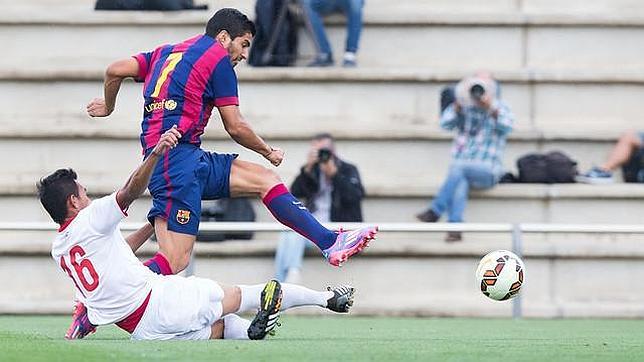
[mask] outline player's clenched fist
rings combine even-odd
[[[107,108],[106,104],[104,99],[100,98],[94,98],[86,107],[88,115],[92,117],[105,117],[111,114],[112,111]]]
[[[272,148],[272,151],[264,157],[275,166],[279,166],[282,162],[284,157],[284,152],[282,149],[278,148]]]
[[[179,140],[182,136],[178,129],[176,125],[175,125],[163,134],[154,148],[152,153],[158,156],[164,154],[168,149],[173,148],[178,144]]]

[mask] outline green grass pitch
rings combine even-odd
[[[266,341],[209,341],[131,342],[126,333],[112,326],[100,328],[97,333],[82,341],[66,341],[62,338],[70,317],[54,316],[0,316],[0,361],[94,361],[99,360],[122,361],[158,361],[162,360],[203,361],[318,361],[341,360],[404,361],[416,360],[453,361],[511,360],[522,361],[554,361],[567,360],[590,361],[634,361],[644,359],[644,320],[542,320],[394,318],[340,317],[284,317],[277,335]]]

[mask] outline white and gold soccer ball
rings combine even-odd
[[[525,283],[525,267],[523,261],[515,254],[506,250],[496,250],[485,255],[479,263],[476,273],[477,281],[479,282],[481,292],[486,296],[497,301],[504,301],[516,297],[519,293],[523,284]]]

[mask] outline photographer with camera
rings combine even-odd
[[[317,134],[312,138],[306,164],[302,168],[291,186],[291,193],[299,199],[320,222],[362,222],[362,216],[361,201],[365,193],[358,170],[355,166],[339,158],[336,152],[333,137],[327,133]],[[303,256],[308,240],[293,232],[284,232],[276,252],[276,278],[281,281],[296,281],[299,277]]]
[[[429,208],[416,216],[421,222],[437,222],[443,213],[448,212],[448,221],[454,223],[462,222],[470,188],[477,189],[489,189],[497,184],[503,172],[501,159],[505,147],[507,135],[512,131],[513,117],[508,107],[499,97],[499,86],[489,73],[479,73],[474,76],[463,79],[456,86],[453,92],[443,91],[441,103],[448,104],[441,114],[440,124],[443,129],[456,132],[452,148],[452,160],[447,177]],[[449,232],[446,238],[448,242],[462,241],[461,232]],[[451,97],[451,102],[445,99]]]

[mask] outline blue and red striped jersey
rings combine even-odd
[[[162,46],[151,52],[142,53],[132,56],[139,62],[139,73],[136,80],[144,83],[143,89],[144,105],[141,139],[143,151],[155,146],[163,133],[176,124],[183,136],[179,142],[200,145],[203,132],[208,123],[213,107],[219,107],[239,104],[238,97],[237,78],[227,51],[219,42],[207,35],[199,35],[178,44]]]

